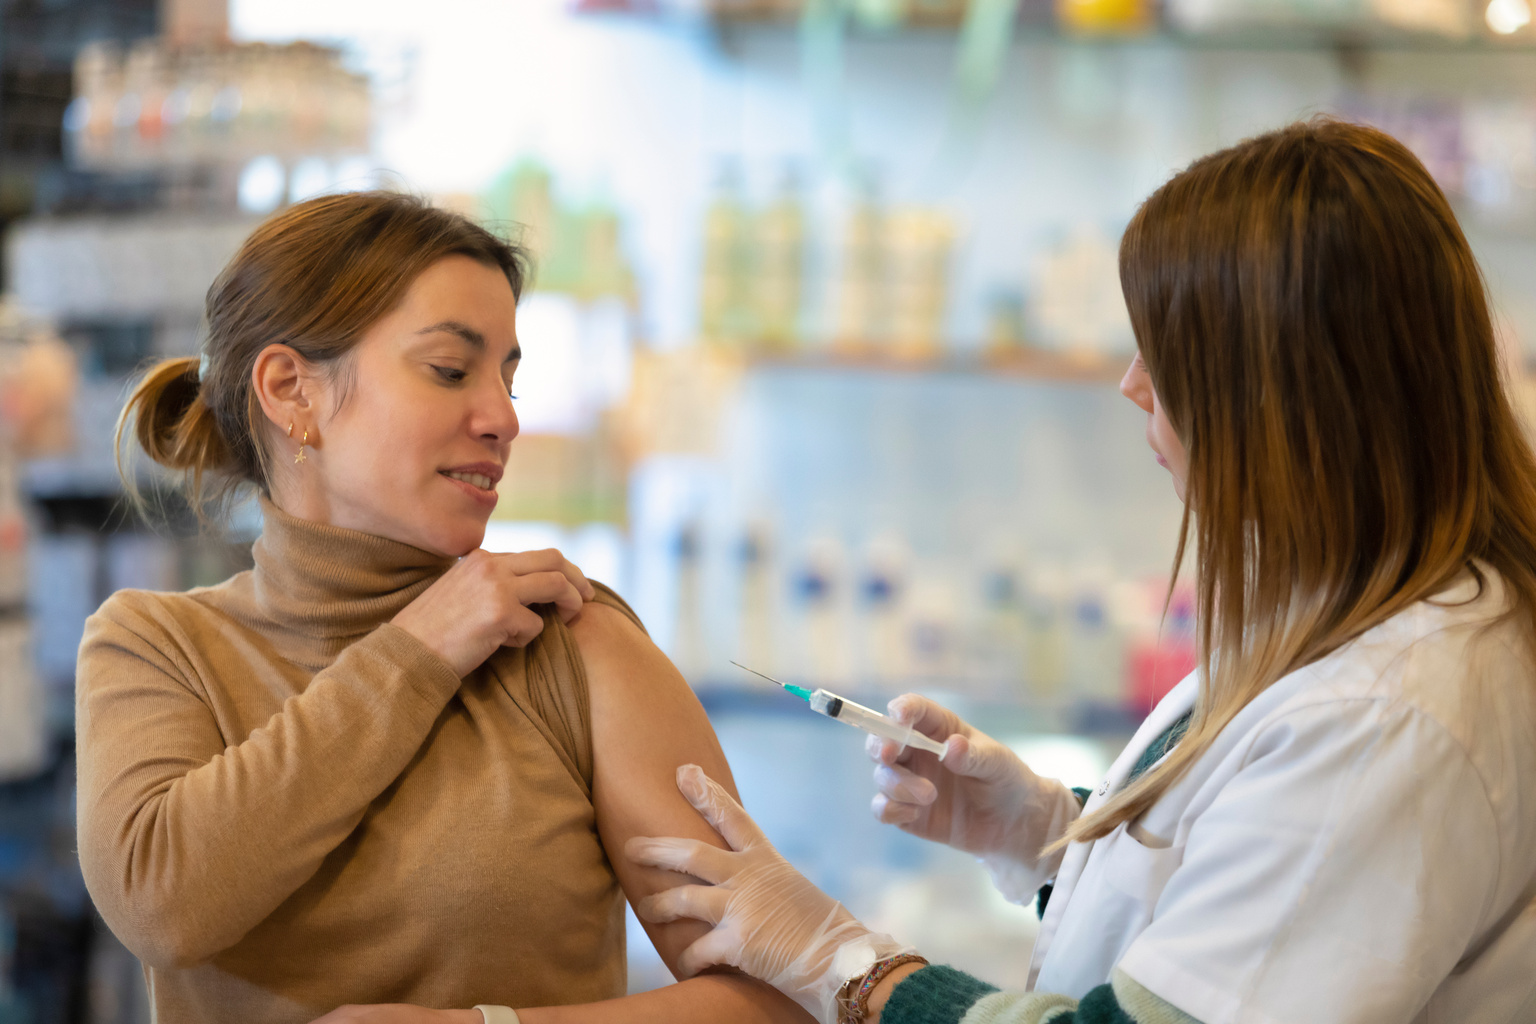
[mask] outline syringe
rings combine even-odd
[[[807,701],[813,711],[880,737],[942,756],[946,749],[945,745],[888,716],[821,688],[812,689],[788,684],[732,660],[733,665],[778,685],[787,691]]]

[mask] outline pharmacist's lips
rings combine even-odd
[[[489,478],[493,490],[505,472],[503,467],[499,463],[485,462],[475,463],[442,468],[437,471],[441,474],[457,473],[483,476]]]

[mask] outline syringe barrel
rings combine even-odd
[[[819,688],[811,696],[809,702],[812,709],[822,714],[880,737],[892,740],[904,746],[909,746],[942,755],[946,746],[930,738],[912,728],[874,710]]]

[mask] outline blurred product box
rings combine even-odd
[[[32,538],[29,547],[29,606],[32,622],[32,640],[37,671],[46,684],[72,685],[85,620],[95,611],[100,601],[99,575],[101,571],[100,543],[94,534],[79,532],[60,534],[39,534]]]
[[[0,782],[34,775],[45,767],[48,753],[45,700],[33,665],[28,621],[22,616],[0,617]]]
[[[35,314],[60,321],[90,319],[113,320],[178,314],[200,317],[208,287],[256,224],[254,220],[231,215],[211,219],[158,214],[127,217],[87,217],[31,220],[14,226],[7,240],[8,289],[18,304]]]

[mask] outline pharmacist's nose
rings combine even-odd
[[[1120,392],[1145,412],[1151,414],[1154,408],[1151,380],[1139,355],[1132,360],[1119,385]]]

